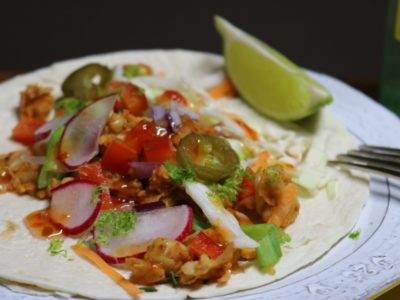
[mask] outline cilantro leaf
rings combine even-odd
[[[155,287],[151,286],[143,286],[145,287],[140,287],[140,289],[146,292],[157,292],[157,289]]]
[[[171,280],[172,284],[174,287],[178,287],[179,285],[179,283],[175,274],[173,271],[170,271],[169,274],[169,276]]]
[[[353,240],[357,240],[359,237],[361,233],[360,229],[358,229],[354,231],[349,234],[348,237]]]
[[[97,235],[95,240],[100,244],[105,245],[109,244],[109,239],[112,237],[124,235],[126,236],[130,231],[134,229],[136,222],[136,212],[132,211],[122,211],[118,212],[115,210],[108,210],[100,215],[95,222],[94,226],[98,230],[99,234]]]
[[[55,111],[57,112],[62,109],[64,109],[64,113],[63,113],[65,116],[70,115],[74,113],[79,110],[85,106],[85,101],[84,101],[80,99],[68,97],[66,97],[57,101],[54,106]]]
[[[63,243],[65,242],[61,239],[54,239],[52,240],[51,240],[47,250],[49,252],[51,256],[56,256],[54,255],[62,254],[65,258],[67,255],[67,250],[63,248]]]
[[[233,176],[228,178],[221,184],[213,184],[209,186],[211,192],[209,196],[216,198],[224,202],[226,201],[231,203],[235,201],[238,194],[241,190],[240,186],[243,180],[244,175],[245,176],[250,178],[251,176],[247,171],[242,168],[237,168]]]
[[[181,185],[186,182],[190,181],[194,181],[196,177],[195,173],[190,169],[184,169],[176,165],[170,161],[164,162],[164,166],[173,182],[178,185]]]

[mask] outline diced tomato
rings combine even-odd
[[[105,211],[108,210],[112,209],[116,209],[120,208],[120,207],[123,202],[118,198],[110,196],[110,193],[107,191],[103,191],[102,195],[101,196],[102,205],[101,206],[101,210]]]
[[[136,86],[130,83],[121,82],[117,81],[113,81],[105,86],[103,89],[106,92],[110,92],[114,91],[119,94],[122,103],[122,107],[128,110],[136,116],[142,116],[144,112],[148,109],[148,102],[146,97],[142,91]]]
[[[239,201],[252,196],[255,195],[255,185],[254,178],[251,178],[251,179],[246,176],[244,176],[242,182],[240,186],[240,190],[237,195],[237,200]],[[253,177],[255,176],[255,173],[249,167],[247,170],[249,174]]]
[[[146,161],[155,162],[163,162],[170,159],[173,159],[175,155],[175,149],[169,136],[167,135],[157,135],[157,130],[153,122],[145,121],[143,120],[138,123],[126,136],[125,144],[136,151],[137,153],[141,153],[143,150],[144,157]]]
[[[193,237],[190,241],[189,247],[195,254],[199,256],[203,254],[207,254],[210,258],[214,259],[218,257],[224,250],[224,248],[218,244],[209,237],[204,233],[201,231]]]
[[[102,165],[103,169],[107,170],[121,174],[126,174],[129,170],[129,164],[128,166],[129,161],[136,160],[139,153],[124,143],[118,140],[113,140],[107,148],[103,156],[102,161]]]
[[[139,153],[142,149],[145,143],[149,140],[156,136],[156,128],[153,122],[142,120],[127,134],[125,142],[128,146],[135,150]]]
[[[86,179],[98,184],[102,184],[106,183],[106,179],[104,176],[101,165],[98,161],[93,163],[89,163],[81,165],[78,169],[78,175],[80,179]]]
[[[37,129],[45,123],[46,122],[42,119],[38,118],[22,117],[19,122],[14,128],[12,132],[12,139],[26,145],[30,145],[34,144],[36,140],[34,134]]]
[[[155,101],[157,103],[155,104],[160,104],[167,103],[172,102],[170,101],[176,102],[185,106],[187,106],[188,102],[186,98],[180,93],[178,91],[170,90],[166,90],[164,93],[157,97]]]
[[[163,136],[156,136],[148,140],[144,145],[144,154],[146,161],[155,162],[164,162],[167,160],[172,160],[175,156],[175,149],[169,136],[165,135]]]
[[[112,198],[109,193],[102,193],[101,198],[101,210],[104,211],[108,210],[113,209],[115,208],[114,203],[112,199]]]

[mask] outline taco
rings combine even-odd
[[[301,124],[278,123],[264,118],[240,100],[224,74],[223,58],[215,55],[181,50],[154,50],[121,52],[87,57],[63,62],[10,80],[0,85],[2,127],[1,131],[2,155],[0,162],[3,193],[0,198],[0,277],[8,282],[29,285],[50,292],[60,292],[97,299],[129,299],[140,290],[140,298],[158,299],[199,298],[221,295],[256,287],[278,280],[317,260],[351,229],[357,220],[368,196],[368,186],[365,180],[327,166],[327,160],[353,147],[352,136],[326,109]],[[17,115],[15,110],[20,92],[20,104]],[[111,267],[121,275],[110,273]]]

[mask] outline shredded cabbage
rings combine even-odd
[[[229,143],[231,147],[236,153],[238,156],[240,160],[244,160],[248,158],[248,153],[246,153],[244,147],[243,143],[238,140],[234,139],[226,139]]]
[[[329,181],[328,182],[326,185],[326,188],[327,196],[329,200],[335,200],[337,196],[337,180],[334,179]]]
[[[310,165],[312,166],[319,167],[325,166],[327,162],[328,158],[327,159],[327,154],[318,148],[312,147],[314,148],[310,148],[305,159],[305,162]]]
[[[210,190],[208,187],[203,184],[196,182],[188,182],[184,184],[186,193],[193,199],[207,217],[211,224],[229,233],[224,237],[234,244],[236,248],[256,248],[260,245],[244,233],[234,216],[230,213],[220,204],[215,203],[212,199],[209,198]]]

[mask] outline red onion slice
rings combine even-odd
[[[43,139],[50,135],[50,133],[54,131],[54,130],[67,123],[73,116],[74,115],[67,115],[69,116],[58,117],[60,118],[55,118],[49,121],[37,129],[34,133],[34,134],[36,141],[42,140]]]
[[[166,119],[166,113],[164,107],[160,105],[153,105],[151,109],[151,116],[155,124],[158,126],[166,128],[168,127],[168,122]]]
[[[138,179],[142,179],[149,178],[152,174],[153,170],[157,169],[158,168],[162,165],[162,163],[152,162],[145,162],[131,161],[133,162],[129,162],[129,166],[133,169],[134,173]]]
[[[165,208],[165,203],[162,201],[156,201],[158,202],[154,202],[138,205],[133,207],[133,211],[134,210],[137,212],[146,212],[154,210],[159,209]]]
[[[108,118],[113,109],[114,104],[118,97],[118,96],[114,94],[103,98],[88,106],[83,109],[77,114],[67,123],[61,142],[60,149],[61,159],[65,166],[70,169],[74,169],[85,163],[90,161],[98,153],[99,139]]]
[[[182,122],[176,107],[176,103],[171,103],[170,110],[167,114],[166,116],[170,126],[171,130],[175,133],[177,133],[179,130],[180,126],[182,123]]]

